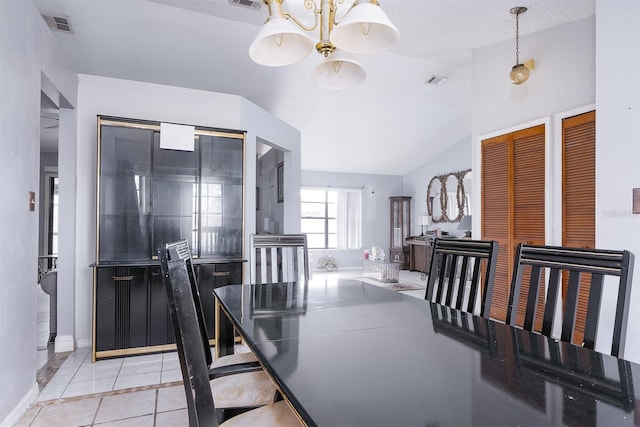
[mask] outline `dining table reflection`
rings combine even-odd
[[[222,313],[240,333],[292,406],[307,425],[457,425],[528,425],[532,426],[579,425],[636,426],[637,413],[633,382],[640,374],[640,365],[522,330],[494,321],[355,280],[324,280],[305,283],[285,283],[270,285],[234,285],[214,290]]]

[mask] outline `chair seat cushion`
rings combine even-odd
[[[276,389],[273,383],[267,374],[263,371],[252,372],[232,375],[218,378],[210,381],[214,404],[216,408],[238,408],[262,406],[270,404],[275,401]]]
[[[260,426],[299,427],[301,424],[296,416],[285,401],[279,401],[279,402],[246,412],[232,418],[221,424],[220,427],[236,427],[249,426],[253,427]]]
[[[257,360],[254,354],[250,352],[246,352],[244,353],[238,353],[220,357],[212,362],[211,368],[215,368],[225,366],[229,366],[242,363],[255,362]]]

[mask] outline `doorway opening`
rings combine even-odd
[[[285,165],[284,160],[284,151],[260,141],[257,141],[256,178],[256,233],[282,234],[284,231],[284,181],[283,183]]]

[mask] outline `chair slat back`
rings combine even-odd
[[[169,259],[165,252],[161,257],[161,268],[167,294],[169,307],[177,345],[186,397],[190,427],[211,426],[218,426],[214,404],[209,382],[208,369],[201,338],[201,330],[198,324],[197,313],[192,293],[187,265],[183,259]]]
[[[603,283],[611,283],[615,280],[605,281],[605,276],[613,276],[617,278],[617,294],[611,354],[617,356],[622,354],[628,321],[629,299],[633,269],[633,254],[628,251],[620,251],[521,244],[517,247],[506,319],[510,325],[516,326],[517,308],[523,284],[528,280],[528,292],[523,329],[533,331],[536,318],[536,308],[540,295],[544,295],[540,288],[546,289],[546,295],[541,333],[550,337],[553,331],[553,323],[556,317],[557,298],[562,298],[562,278],[566,276],[567,290],[563,298],[563,306],[561,320],[561,341],[573,342],[576,329],[576,316],[582,278],[585,273],[591,276],[583,341],[581,344],[590,349],[594,349],[600,314]],[[530,267],[531,272],[528,278],[523,274],[526,267]],[[549,278],[545,284],[544,276]]]
[[[435,239],[434,243],[429,276],[425,295],[425,299],[474,314],[479,294],[479,312],[480,316],[488,318],[490,314],[490,309],[497,258],[498,244],[494,241],[458,239]]]
[[[306,235],[302,234],[270,235],[261,235],[251,234],[250,239],[251,248],[250,271],[251,283],[258,284],[301,281],[309,279],[308,253]]]
[[[201,333],[201,338],[203,345],[203,350],[208,367],[213,363],[213,358],[211,354],[206,323],[197,281],[193,265],[192,258],[188,243],[186,239],[166,244],[166,255],[169,260],[184,261],[186,269],[188,273],[188,277],[197,317],[198,322]]]

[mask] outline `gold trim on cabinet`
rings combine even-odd
[[[213,272],[212,275],[214,277],[226,276],[230,276],[231,274],[231,272],[229,271],[223,271],[221,272]]]
[[[160,131],[160,122],[154,121],[146,121],[142,120],[138,121],[131,119],[103,118],[103,116],[98,116],[101,125],[111,126],[115,126],[148,130]],[[231,132],[219,131],[204,127],[195,126],[194,136],[218,136],[239,139],[243,139],[245,132],[241,131],[235,132]]]
[[[143,347],[136,347],[124,349],[108,350],[96,352],[96,358],[102,358],[119,356],[132,355],[136,355],[150,353],[155,352],[170,351],[177,350],[176,344],[166,344],[164,345],[151,346]]]
[[[219,347],[217,343],[217,340],[219,336],[220,326],[220,304],[218,298],[214,296],[215,301],[214,312],[215,329],[214,333],[215,337],[214,340],[215,344],[214,349],[214,359],[218,359],[220,357],[219,352]]]

